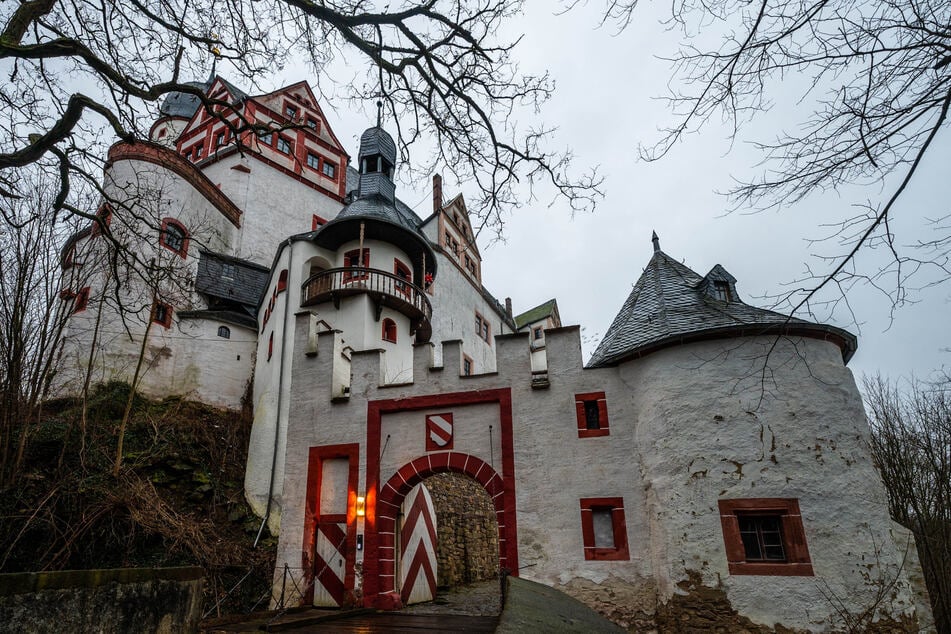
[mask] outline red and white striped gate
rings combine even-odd
[[[343,604],[345,596],[345,566],[347,558],[346,517],[323,516],[317,525],[314,565],[314,605],[321,607],[338,607]]]
[[[434,600],[436,592],[436,518],[432,500],[424,484],[418,484],[406,497],[402,507],[402,520],[400,532],[400,561],[399,565],[400,595],[404,605]]]

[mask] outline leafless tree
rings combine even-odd
[[[891,516],[915,534],[918,550],[930,596],[937,630],[941,632],[951,631],[951,395],[946,384],[938,386],[911,381],[905,389],[880,377],[866,378],[864,387],[872,432],[872,452],[885,482]]]
[[[880,200],[863,203],[861,213],[847,217],[829,215],[835,252],[822,255],[823,265],[795,284],[779,300],[792,311],[811,306],[824,297],[837,301],[856,283],[869,283],[889,295],[895,307],[907,301],[908,279],[918,274],[929,282],[951,278],[951,236],[947,201],[935,201],[936,209],[908,209],[899,199],[942,133],[947,134],[951,87],[951,4],[943,0],[779,0],[673,0],[667,26],[682,31],[684,44],[674,57],[675,79],[669,100],[678,118],[655,144],[641,148],[647,160],[662,159],[685,135],[722,116],[731,123],[735,139],[743,126],[779,101],[800,113],[797,121],[773,140],[758,142],[764,165],[762,176],[742,183],[730,192],[738,206],[765,208],[792,205],[817,190],[836,189],[849,184],[889,183]],[[935,231],[933,237],[903,245],[890,222],[899,216],[911,216]],[[605,0],[605,21],[622,30],[637,17],[637,0]],[[882,247],[889,255],[888,264],[869,266],[855,260],[860,251]],[[823,289],[837,292],[817,296]]]
[[[47,157],[57,162],[61,180],[56,208],[87,217],[89,212],[70,203],[69,184],[76,177],[97,180],[103,148],[92,141],[103,123],[109,131],[104,137],[132,141],[145,138],[159,101],[172,90],[199,95],[212,115],[214,102],[187,80],[204,79],[215,56],[235,74],[231,77],[251,87],[291,59],[306,59],[312,66],[317,84],[328,81],[328,67],[338,59],[364,71],[363,79],[345,82],[354,99],[382,101],[395,120],[404,156],[419,141],[437,141],[436,153],[419,163],[437,162],[480,188],[482,199],[477,207],[494,227],[502,223],[502,211],[518,203],[520,183],[545,181],[575,209],[591,208],[600,195],[597,175],[571,168],[569,153],[546,149],[548,130],[523,127],[515,116],[524,107],[529,114],[552,93],[552,83],[547,76],[522,75],[512,57],[515,42],[500,41],[497,35],[507,18],[519,12],[523,0],[438,0],[377,3],[360,0],[49,0],[16,0],[0,5],[0,66],[6,79],[0,88],[0,196],[23,196],[18,170]],[[252,125],[243,120],[236,130]]]
[[[57,355],[72,302],[70,298],[62,296],[63,284],[59,247],[68,227],[55,225],[50,217],[55,191],[42,177],[38,170],[25,170],[23,184],[30,194],[20,199],[0,199],[0,208],[10,223],[0,231],[0,483],[7,483],[19,471],[30,434],[39,416],[42,402],[54,373]]]

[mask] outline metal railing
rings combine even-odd
[[[338,297],[363,293],[382,295],[397,301],[387,303],[397,310],[407,313],[410,317],[430,321],[432,314],[431,304],[423,289],[396,275],[376,269],[361,267],[344,267],[321,271],[308,278],[302,285],[302,305],[307,306]]]

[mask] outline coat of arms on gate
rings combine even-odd
[[[441,413],[443,414],[426,415],[426,451],[452,450],[453,446],[453,417],[452,413]]]

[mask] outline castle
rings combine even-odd
[[[702,276],[664,252],[656,235],[648,263],[591,359],[583,365],[578,327],[562,327],[555,300],[515,316],[510,301],[499,302],[481,284],[481,257],[462,195],[445,200],[440,177],[434,176],[432,213],[422,219],[395,195],[396,144],[379,122],[363,134],[354,166],[305,81],[255,97],[216,77],[198,86],[212,102],[208,107],[188,92],[168,96],[147,142],[115,144],[110,150],[98,220],[72,238],[62,252],[74,284],[64,295],[74,310],[57,382],[63,390],[76,390],[83,381],[137,376],[139,389],[154,395],[184,394],[228,408],[251,403],[254,417],[245,484],[247,500],[279,539],[274,582],[288,601],[329,606],[358,604],[386,608],[433,599],[440,528],[426,484],[436,473],[457,473],[478,484],[494,510],[498,568],[563,589],[624,624],[649,623],[654,615],[715,589],[736,621],[816,631],[834,629],[843,611],[860,612],[875,604],[877,621],[910,627],[931,622],[911,534],[889,520],[884,489],[871,461],[863,403],[846,364],[856,348],[855,337],[840,329],[788,317],[743,303],[734,278],[719,264]],[[134,245],[135,263],[109,259],[109,240]],[[258,127],[234,138],[240,120]]]

